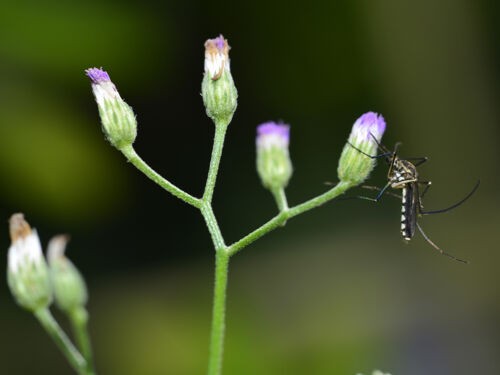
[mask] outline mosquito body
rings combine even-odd
[[[474,187],[463,199],[449,207],[440,210],[428,211],[424,211],[422,200],[423,197],[431,185],[431,181],[420,180],[416,167],[427,161],[427,157],[401,159],[397,154],[400,143],[396,144],[393,151],[389,150],[377,141],[378,147],[383,153],[375,156],[369,155],[351,145],[354,148],[365,155],[371,158],[385,158],[389,166],[387,177],[388,182],[383,188],[364,186],[367,188],[380,191],[376,198],[360,197],[360,198],[378,202],[381,198],[388,188],[397,189],[401,189],[401,233],[405,241],[410,241],[414,236],[417,228],[424,238],[431,246],[442,254],[460,262],[467,263],[467,262],[445,252],[429,239],[417,221],[418,217],[431,214],[444,213],[457,207],[463,203],[473,195],[479,185],[479,180]],[[424,187],[422,193],[420,193],[419,185]],[[399,198],[395,193],[390,195],[394,195]]]

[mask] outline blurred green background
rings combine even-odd
[[[430,237],[447,251],[470,261],[467,267],[439,255],[419,236],[406,246],[399,235],[399,201],[388,196],[378,204],[355,200],[333,203],[303,215],[243,251],[231,262],[224,374],[253,375],[353,374],[379,368],[397,375],[500,374],[500,313],[498,232],[500,221],[499,175],[500,25],[494,0],[397,1],[260,1],[244,2],[148,1],[110,2],[90,1],[0,2],[0,217],[3,221],[0,264],[4,270],[8,245],[7,218],[14,212],[23,212],[46,244],[53,234],[71,233],[68,254],[85,274],[90,290],[91,326],[98,373],[127,375],[198,374],[205,373],[211,307],[213,254],[210,239],[200,215],[147,180],[103,139],[85,68],[96,66],[107,69],[121,94],[137,113],[140,132],[135,146],[140,155],[171,181],[195,195],[201,194],[208,165],[214,127],[205,115],[200,93],[205,40],[223,33],[231,45],[232,72],[239,91],[239,107],[229,131],[215,195],[215,210],[227,242],[234,242],[276,213],[272,197],[261,187],[255,171],[254,136],[257,123],[280,119],[292,125],[291,155],[296,170],[287,193],[292,205],[325,191],[324,181],[335,181],[337,159],[354,120],[369,109],[383,114],[389,126],[383,141],[389,146],[402,140],[402,155],[431,157],[420,169],[421,176],[434,182],[424,202],[429,210],[446,207],[463,197],[479,177],[483,183],[475,196],[462,207],[446,214],[424,217],[421,222]],[[62,356],[30,315],[16,307],[4,282],[0,288],[0,374],[71,374]],[[384,185],[386,168],[381,164],[368,183]]]

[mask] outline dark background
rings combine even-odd
[[[498,11],[493,0],[401,1],[341,1],[163,2],[89,2],[0,2],[0,216],[4,222],[0,266],[4,268],[9,244],[7,218],[14,212],[23,212],[39,233],[44,244],[56,233],[71,233],[68,254],[86,276],[90,291],[91,328],[99,373],[127,375],[198,374],[205,373],[211,308],[213,249],[200,213],[161,190],[132,167],[103,139],[96,107],[84,69],[104,66],[139,119],[139,133],[135,146],[139,154],[163,176],[194,195],[201,195],[209,161],[213,126],[205,114],[200,94],[205,40],[222,33],[231,43],[231,69],[239,92],[239,106],[229,130],[215,194],[215,210],[227,243],[232,243],[270,218],[276,211],[271,195],[261,187],[255,171],[254,126],[267,120],[283,120],[292,126],[291,152],[295,173],[287,190],[290,204],[297,204],[328,189],[323,182],[336,180],[337,160],[354,120],[369,109],[384,114],[388,125],[384,141],[389,146],[402,140],[402,155],[431,157],[420,169],[421,176],[434,182],[424,202],[429,210],[445,207],[462,198],[480,177],[482,184],[474,198],[453,212],[422,218],[421,223],[431,238],[447,251],[471,262],[467,266],[438,255],[419,235],[407,246],[399,235],[400,208],[397,200],[387,196],[378,204],[355,200],[333,203],[299,217],[241,252],[231,263],[225,360],[225,374],[353,374],[379,368],[397,375],[495,374],[500,372],[498,229],[500,57]],[[65,360],[31,316],[16,306],[4,282],[0,288],[0,374],[71,374]],[[368,183],[384,185],[386,168],[382,163]],[[370,194],[359,189],[348,194]]]

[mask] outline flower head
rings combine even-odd
[[[24,215],[19,213],[12,215],[9,221],[11,244],[8,251],[8,267],[7,274],[9,287],[18,304],[31,311],[35,311],[39,309],[47,307],[52,301],[52,292],[47,264],[43,255],[39,238],[37,234],[24,219]]]
[[[97,103],[104,133],[111,144],[119,149],[134,142],[137,134],[137,123],[132,109],[121,97],[118,91],[106,71],[98,68],[90,68],[85,71],[86,75],[90,78],[94,95]]]
[[[283,149],[287,149],[289,144],[290,132],[290,126],[285,124],[278,124],[274,122],[267,122],[262,124],[257,127],[257,135],[256,142],[258,148],[267,148],[278,147]]]
[[[51,278],[54,291],[54,295],[56,303],[61,310],[69,313],[73,313],[81,308],[85,306],[88,298],[87,289],[83,278],[78,270],[70,260],[65,255],[65,250],[68,240],[68,236],[60,235],[51,239],[49,243],[47,255],[49,264]]]
[[[204,65],[205,73],[209,75],[212,80],[217,80],[221,77],[224,70],[230,71],[230,67],[229,52],[230,47],[226,39],[221,35],[220,35],[214,39],[208,39],[205,43],[205,61]]]
[[[354,124],[349,138],[349,142],[354,145],[363,146],[363,143],[366,142],[370,145],[376,150],[378,141],[379,143],[386,128],[386,124],[383,116],[373,112],[367,112],[360,117]]]
[[[202,94],[207,114],[217,124],[228,125],[237,107],[237,99],[238,95],[230,70],[229,50],[230,48],[226,39],[221,35],[214,39],[210,39],[205,42],[205,46],[204,77],[202,83]]]
[[[376,163],[375,159],[369,156],[376,156],[378,145],[387,126],[383,117],[373,112],[367,112],[357,119],[352,128],[348,141],[345,145],[340,158],[338,168],[338,176],[340,180],[351,183],[353,186],[358,185],[368,178]]]
[[[257,127],[256,147],[257,149],[257,170],[263,184],[269,190],[274,191],[286,187],[292,174],[293,170],[289,154],[289,149],[290,129],[289,125],[283,124],[278,124],[274,122],[266,122]]]

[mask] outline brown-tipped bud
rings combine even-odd
[[[30,226],[25,220],[23,214],[18,213],[11,216],[9,221],[10,227],[11,245],[8,251],[8,262],[7,277],[10,290],[19,305],[31,311],[36,311],[46,307],[52,302],[52,292],[47,264],[43,255],[39,238],[35,230],[32,230]]]
[[[216,124],[222,124],[227,125],[231,120],[237,106],[237,100],[238,94],[230,71],[229,46],[227,40],[221,35],[214,39],[210,39],[205,42],[205,61],[204,66],[205,72],[202,84],[202,95],[207,114]]]

